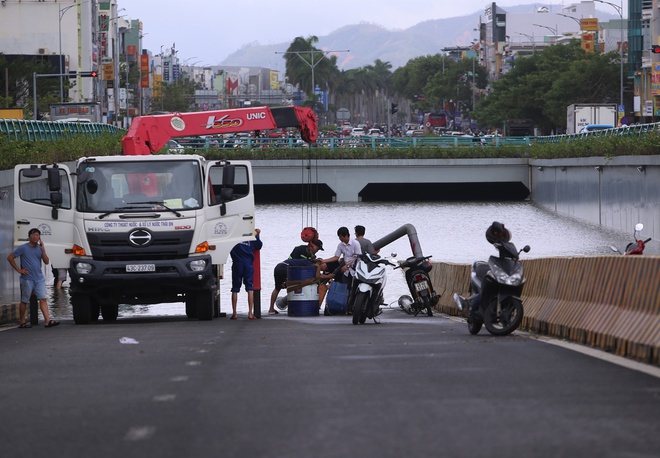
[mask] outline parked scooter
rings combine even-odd
[[[498,257],[490,256],[488,262],[478,261],[472,265],[470,291],[473,295],[469,300],[458,294],[454,294],[454,301],[461,312],[468,313],[468,331],[474,335],[478,334],[484,324],[491,334],[497,336],[505,336],[516,330],[522,322],[523,314],[523,305],[520,297],[525,281],[523,267],[519,259],[520,252],[529,252],[530,248],[527,244],[522,250],[518,251],[514,244],[510,242],[511,234],[501,223],[494,222],[486,233],[486,239],[500,252]],[[471,307],[478,300],[478,308]]]
[[[408,313],[416,316],[425,309],[428,316],[433,316],[433,309],[440,299],[440,295],[437,295],[434,290],[428,274],[431,270],[432,266],[429,260],[432,256],[424,257],[412,257],[400,262],[398,268],[404,269],[406,281],[412,296],[402,296],[399,300],[400,307]]]
[[[386,270],[385,265],[396,266],[392,262],[375,254],[364,253],[359,255],[354,266],[355,272],[354,283],[353,287],[355,296],[353,302],[352,321],[354,325],[365,323],[367,319],[373,319],[375,323],[379,323],[375,318],[381,313],[380,306],[382,299],[382,295],[386,281]]]
[[[634,230],[633,235],[635,242],[632,242],[627,245],[624,254],[614,246],[609,247],[615,252],[625,255],[639,255],[643,254],[646,244],[653,239],[649,238],[645,240],[641,240],[637,238],[637,234],[643,230],[644,226],[642,223],[636,223]]]

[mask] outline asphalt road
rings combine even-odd
[[[0,427],[2,442],[0,453],[4,458],[25,457],[353,457],[658,457],[660,452],[660,381],[654,368],[647,374],[519,334],[496,339],[485,332],[471,337],[464,323],[441,316],[411,316],[391,308],[382,315],[382,324],[351,325],[350,317],[308,317],[266,316],[259,320],[221,318],[208,322],[189,321],[183,317],[145,317],[121,319],[115,323],[78,326],[67,320],[56,328],[6,329],[0,332]]]

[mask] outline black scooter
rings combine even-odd
[[[471,294],[481,294],[480,304],[476,312],[471,311],[468,317],[468,329],[471,335],[477,335],[484,324],[491,334],[497,336],[505,336],[516,330],[522,322],[523,316],[523,305],[520,297],[525,282],[523,266],[519,259],[520,252],[529,252],[531,248],[527,245],[519,252],[513,243],[501,241],[493,244],[499,253],[498,257],[490,256],[488,262],[480,261],[475,262],[472,266],[470,289]],[[468,300],[456,293],[453,298],[459,310],[465,313],[469,310]]]
[[[412,297],[404,296],[399,299],[399,305],[409,314],[417,315],[425,309],[428,316],[433,316],[433,309],[437,304],[440,298],[434,290],[428,274],[431,270],[432,266],[429,260],[431,256],[423,257],[410,257],[404,261],[400,261],[396,269],[400,268],[404,270],[407,284]]]

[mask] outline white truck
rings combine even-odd
[[[567,127],[566,134],[573,134],[581,132],[582,129],[588,125],[597,124],[617,126],[618,122],[617,104],[573,104],[567,107]]]
[[[299,127],[304,141],[313,142],[317,136],[316,117],[310,109],[296,107],[257,108],[149,116],[135,119],[122,143],[124,155],[79,158],[72,171],[64,164],[24,164],[15,166],[14,187],[15,245],[26,243],[29,228],[39,227],[53,267],[68,269],[73,317],[76,324],[86,324],[102,318],[111,322],[118,318],[118,304],[149,304],[184,302],[187,317],[208,320],[219,315],[219,282],[230,251],[236,243],[254,239],[254,196],[251,164],[247,161],[208,160],[198,154],[151,155],[173,137],[293,127]]]

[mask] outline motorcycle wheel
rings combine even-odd
[[[474,319],[470,321],[468,321],[468,330],[471,335],[475,335],[479,333],[482,327],[483,323],[484,322],[480,319]]]
[[[492,335],[499,336],[504,336],[508,335],[517,329],[521,323],[523,316],[523,303],[518,299],[511,297],[504,300],[501,305],[501,313],[497,315],[497,302],[495,298],[490,302],[484,314],[484,323],[487,329]]]
[[[353,312],[352,317],[352,321],[354,325],[360,324],[364,324],[366,320],[366,307],[368,299],[368,295],[363,292],[359,292],[356,296],[354,300]]]

